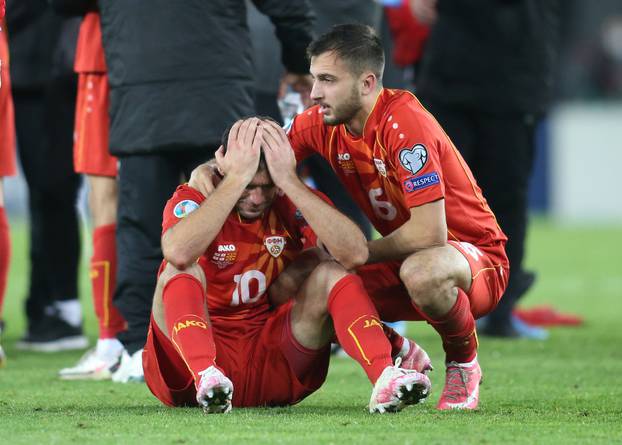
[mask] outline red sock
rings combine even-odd
[[[447,314],[437,320],[433,320],[428,317],[428,322],[440,335],[442,339],[447,362],[451,362],[466,363],[472,361],[475,357],[477,352],[478,342],[475,327],[475,321],[470,309],[470,305],[468,297],[464,291],[458,288],[458,294],[456,302]]]
[[[357,275],[348,275],[337,282],[330,293],[328,300],[328,310],[332,318],[336,335],[343,349],[362,366],[370,381],[374,384],[384,369],[392,364],[391,353],[391,346],[384,333],[376,310],[363,286],[362,280]]]
[[[382,325],[383,330],[387,339],[391,345],[391,357],[395,357],[401,352],[405,339],[392,328],[383,322]]]
[[[94,308],[99,324],[99,339],[115,338],[117,334],[125,329],[125,321],[120,313],[112,303],[113,294],[116,284],[116,275],[117,265],[116,256],[115,223],[95,228],[93,235],[93,255],[90,262],[91,270],[91,280]]]
[[[163,303],[167,330],[174,345],[194,377],[197,384],[200,380],[198,373],[211,366],[215,366],[216,349],[212,334],[211,326],[206,318],[205,309],[205,295],[203,287],[199,280],[189,274],[179,274],[172,278],[165,286],[163,292]]]
[[[9,234],[9,227],[4,207],[0,206],[0,319],[2,315],[3,304],[7,281],[11,252],[11,242]]]

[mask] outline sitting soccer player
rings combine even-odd
[[[154,297],[151,322],[143,356],[146,383],[156,397],[168,406],[200,405],[206,413],[228,412],[232,407],[294,405],[320,387],[327,374],[330,342],[335,335],[347,353],[362,366],[373,386],[369,408],[371,412],[400,411],[404,406],[422,401],[429,394],[430,382],[424,372],[431,368],[429,359],[423,350],[412,342],[390,335],[390,342],[359,277],[346,271],[365,262],[368,255],[365,238],[358,227],[303,184],[295,173],[295,160],[284,131],[275,123],[254,118],[236,122],[225,137],[215,160],[222,178],[208,198],[189,186],[180,186],[164,209],[162,245],[165,260],[162,264]],[[392,352],[403,357],[410,370],[393,365]],[[284,303],[275,308],[270,303]],[[323,248],[313,247],[320,242]]]

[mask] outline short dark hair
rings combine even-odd
[[[235,122],[226,128],[222,136],[221,140],[221,144],[223,147],[223,154],[227,152],[227,147],[229,134],[231,129],[235,123]],[[247,116],[239,119],[238,121],[244,121],[256,117],[262,121],[271,121],[280,125],[276,120],[271,117],[267,116]],[[267,164],[266,164],[264,155],[262,150],[260,155],[259,170],[263,170],[267,169]]]
[[[372,27],[360,24],[342,24],[333,26],[331,30],[311,42],[307,49],[307,55],[309,59],[327,52],[334,52],[339,58],[343,59],[350,68],[352,73],[358,76],[366,70],[372,71],[381,82],[383,74],[385,59],[381,41]]]

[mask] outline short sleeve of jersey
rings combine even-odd
[[[176,190],[172,197],[167,202],[163,212],[162,233],[163,234],[168,230],[193,211],[199,208],[200,205],[206,198],[198,191],[186,185],[181,185]]]
[[[397,172],[398,178],[405,202],[409,208],[416,207],[444,198],[445,194],[445,189],[440,159],[442,142],[446,138],[437,122],[413,99],[407,103],[401,103],[393,110],[389,110],[385,116],[382,125],[382,139],[385,147]]]
[[[319,106],[314,106],[296,116],[292,121],[289,126],[285,128],[287,134],[291,145],[294,151],[297,161],[300,162],[315,152],[322,153],[322,150],[325,145],[325,140],[326,126],[324,125],[322,115],[319,111]]]

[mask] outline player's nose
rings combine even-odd
[[[314,101],[319,101],[322,97],[321,90],[317,81],[314,81],[313,84],[310,94],[310,98]]]
[[[266,200],[266,197],[264,192],[262,188],[261,187],[257,187],[250,190],[249,197],[250,202],[254,205],[258,206],[263,204]]]

